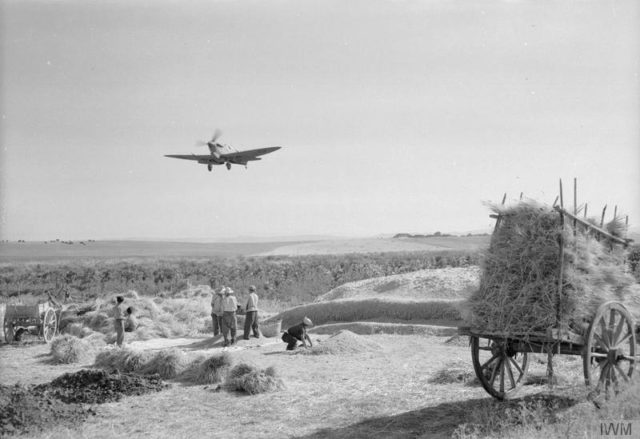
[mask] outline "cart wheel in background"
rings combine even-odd
[[[476,336],[471,336],[471,348],[473,365],[477,377],[486,391],[497,399],[507,399],[513,396],[524,383],[527,374],[528,364],[527,353],[515,352],[507,341],[501,340],[493,340]]]
[[[635,366],[636,342],[635,328],[632,316],[623,305],[617,302],[606,302],[599,307],[594,318],[589,327],[583,361],[585,380],[587,386],[593,388],[597,394],[604,389],[607,398],[611,389],[616,393],[630,380]]]
[[[56,333],[58,320],[55,310],[52,308],[50,308],[45,312],[42,324],[42,335],[46,343],[48,343],[52,340]]]
[[[6,343],[10,343],[13,342],[14,338],[14,331],[13,324],[10,322],[5,321],[4,324],[4,338]]]

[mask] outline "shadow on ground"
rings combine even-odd
[[[219,335],[214,337],[199,341],[183,345],[175,346],[178,348],[188,350],[201,350],[208,349],[216,347],[222,347],[223,339],[222,341],[222,336]]]
[[[358,423],[338,428],[324,428],[308,435],[296,437],[299,439],[323,439],[327,438],[362,439],[450,438],[457,427],[462,424],[476,422],[473,417],[473,413],[490,406],[498,411],[519,406],[542,403],[556,414],[578,403],[576,400],[562,396],[537,394],[502,402],[497,401],[490,398],[480,398],[457,402],[444,403],[433,407],[429,407],[396,415],[367,419]]]

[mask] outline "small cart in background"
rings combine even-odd
[[[24,333],[28,333],[42,337],[45,342],[49,343],[57,333],[60,311],[46,302],[33,305],[6,305],[3,325],[5,342],[10,343]]]

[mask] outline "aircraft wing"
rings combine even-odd
[[[270,153],[282,148],[278,146],[276,147],[271,147],[249,150],[223,154],[221,154],[221,158],[225,159],[233,163],[245,163],[249,161],[261,160],[258,156]]]
[[[192,155],[165,155],[165,157],[175,158],[189,160],[196,160],[194,161],[207,160],[211,158],[211,156],[209,155],[196,155],[190,154]]]

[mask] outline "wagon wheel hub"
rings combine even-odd
[[[618,350],[616,349],[612,349],[608,351],[607,356],[607,361],[611,364],[616,364],[619,360]]]

